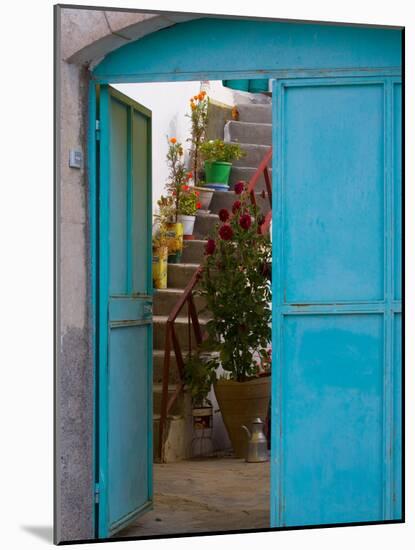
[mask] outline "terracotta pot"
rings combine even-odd
[[[244,425],[249,426],[255,418],[260,418],[265,424],[267,416],[270,398],[271,382],[271,376],[265,376],[242,382],[238,382],[231,380],[219,379],[214,385],[215,394],[221,411],[222,417],[234,450],[235,455],[240,458],[245,457],[247,446],[247,436],[240,426]]]

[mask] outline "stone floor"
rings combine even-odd
[[[227,458],[194,459],[175,463],[154,465],[154,509],[140,518],[133,524],[116,535],[117,537],[130,536],[151,536],[158,535],[265,528],[269,527],[269,469],[269,463],[246,463],[243,459]]]

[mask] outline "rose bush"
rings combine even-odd
[[[242,382],[258,374],[258,364],[256,358],[267,359],[271,333],[270,323],[271,319],[271,292],[270,285],[265,268],[271,261],[271,246],[268,234],[262,235],[259,229],[259,223],[263,217],[257,206],[252,205],[245,183],[239,181],[236,193],[238,197],[232,208],[232,214],[227,210],[219,214],[221,222],[216,226],[214,233],[208,241],[205,250],[205,261],[200,286],[200,294],[205,298],[207,311],[213,316],[207,324],[208,338],[204,344],[204,348],[214,351],[219,351],[219,357],[210,364],[216,369],[220,364],[230,378]]]

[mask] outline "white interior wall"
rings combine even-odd
[[[152,111],[152,163],[153,185],[153,212],[157,200],[164,191],[164,186],[168,177],[168,170],[166,162],[166,156],[168,148],[167,137],[176,137],[178,141],[182,142],[186,151],[190,144],[185,144],[191,130],[190,119],[184,115],[190,112],[189,101],[191,97],[199,93],[201,88],[200,80],[199,81],[183,82],[116,84],[115,88]],[[185,158],[189,158],[187,152]]]
[[[168,171],[166,160],[168,145],[166,136],[175,137],[188,149],[189,145],[186,141],[191,132],[190,118],[186,117],[186,113],[190,113],[189,101],[191,97],[199,93],[202,88],[211,98],[224,104],[235,105],[235,92],[223,86],[221,81],[192,81],[187,82],[140,83],[124,84],[114,84],[115,88],[152,111],[152,161],[153,183],[153,212],[156,207],[156,201],[164,191],[164,186],[168,177]],[[189,159],[186,151],[185,160]]]

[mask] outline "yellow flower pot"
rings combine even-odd
[[[167,288],[167,270],[168,246],[163,246],[153,250],[153,258],[152,262],[153,274],[153,287],[157,289],[163,289]]]

